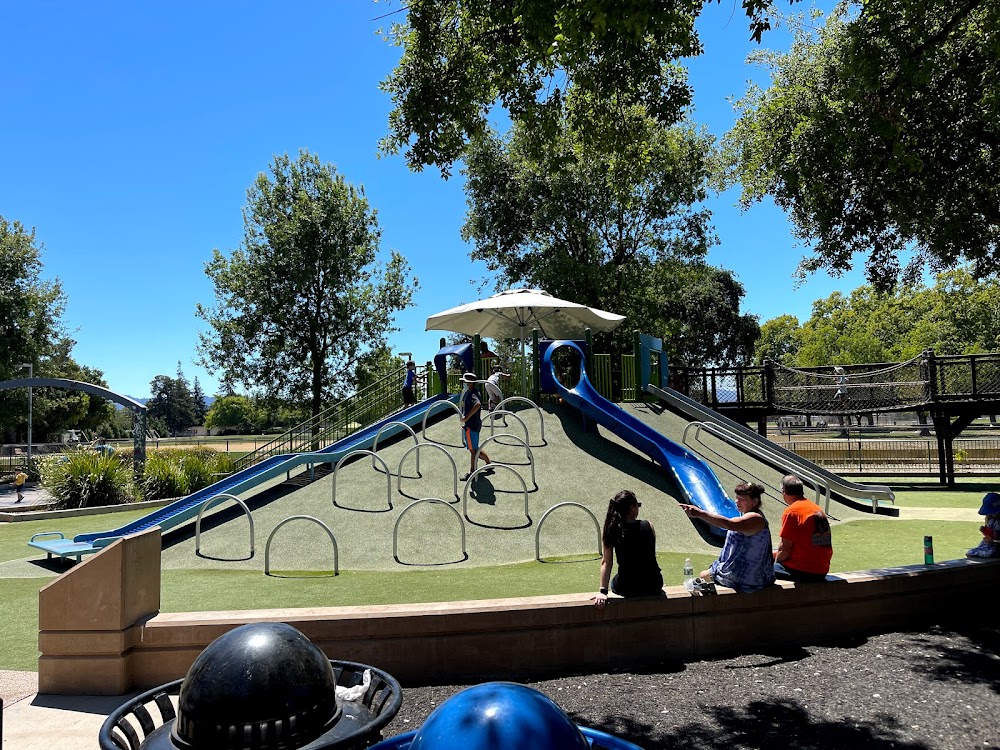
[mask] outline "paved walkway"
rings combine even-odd
[[[27,483],[24,490],[24,500],[18,504],[15,490],[12,484],[0,484],[0,512],[31,510],[41,510],[53,503],[54,499],[45,489],[32,483]]]
[[[974,508],[943,508],[899,507],[899,518],[905,520],[961,521],[982,523],[982,518]]]

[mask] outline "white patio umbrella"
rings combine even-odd
[[[587,327],[600,332],[610,332],[622,324],[626,317],[554,297],[541,289],[511,289],[482,300],[465,304],[430,316],[426,322],[425,330],[443,330],[491,338],[519,338],[523,361],[526,335],[537,327],[545,338],[554,339],[565,338],[569,339],[580,338]]]

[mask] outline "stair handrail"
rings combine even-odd
[[[280,435],[234,462],[234,472],[249,467],[272,455],[297,452],[297,447],[305,443],[316,444],[333,441],[328,439],[343,432],[343,437],[365,426],[358,421],[358,427],[348,430],[347,426],[363,413],[367,412],[366,424],[390,414],[402,405],[401,387],[407,369],[403,366],[384,375],[373,383],[330,406],[304,421],[290,428]],[[296,437],[307,436],[296,444]]]

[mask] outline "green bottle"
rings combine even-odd
[[[924,537],[924,564],[934,564],[933,540],[931,535],[929,535]]]

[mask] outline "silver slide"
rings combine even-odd
[[[888,486],[856,483],[845,479],[830,471],[761,436],[743,425],[669,388],[665,389],[649,384],[645,390],[693,420],[684,433],[684,442],[692,428],[696,433],[703,430],[727,442],[756,459],[796,474],[816,491],[817,504],[825,494],[825,506],[828,511],[831,499],[858,510],[885,515],[898,516],[898,509],[888,506],[894,504],[894,493]]]

